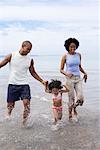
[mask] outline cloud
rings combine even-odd
[[[98,45],[97,45],[99,33],[98,34],[99,26],[98,28],[99,21],[98,19],[99,17],[97,1],[88,0],[88,1],[85,0],[80,2],[79,0],[72,1],[67,0],[51,1],[46,0],[42,1],[38,1],[26,0],[18,1],[20,0],[12,1],[7,1],[3,0],[2,2],[1,0],[0,11],[0,53],[2,54],[6,54],[11,52],[19,48],[20,48],[21,42],[25,40],[29,40],[32,41],[33,45],[33,49],[32,54],[60,54],[64,52],[65,50],[63,46],[64,40],[69,37],[74,37],[78,38],[81,44],[80,45],[80,49],[83,49],[82,53],[84,53],[88,51],[88,49],[92,50],[92,53],[95,57],[95,49],[97,50],[98,49]]]
[[[41,4],[45,5],[43,4],[53,5],[51,4],[56,5],[62,5],[67,4],[68,6],[68,4],[76,6],[74,5],[77,5],[90,4],[88,5],[92,4],[96,4],[99,3],[99,0],[94,0],[96,1],[92,0],[80,0],[82,1],[78,0],[73,0],[75,1],[71,0],[0,0],[0,5],[11,5],[15,6],[13,5],[22,6],[20,5],[25,6],[31,5],[29,6],[36,4]]]
[[[17,6],[0,6],[0,20],[4,21],[7,20],[32,20],[53,21],[58,21],[62,22],[63,21],[76,20],[83,19],[92,21],[91,20],[97,21],[96,20],[98,16],[98,11],[97,7],[92,6],[91,5],[89,9],[88,6],[75,6],[77,7],[65,5],[66,6],[59,6],[39,5],[35,5],[31,6],[23,6],[25,7]]]
[[[79,29],[78,27],[73,28],[73,26],[69,27],[70,28],[65,28],[61,30],[60,29],[55,30],[50,28],[41,27],[37,26],[39,27],[37,29],[29,30],[31,29],[26,30],[24,26],[18,25],[20,26],[14,26],[12,25],[0,31],[0,52],[2,54],[7,54],[17,49],[19,49],[22,42],[22,41],[26,40],[30,40],[33,44],[33,49],[32,54],[61,54],[65,51],[63,45],[66,38],[73,37],[77,38],[81,42],[80,47],[80,49],[84,49],[84,46],[87,50],[88,48],[92,50],[92,54],[95,53],[96,42],[94,42],[94,38],[97,42],[98,32],[90,28],[91,29],[87,28]]]

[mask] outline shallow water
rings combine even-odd
[[[78,123],[74,122],[70,123],[68,120],[68,111],[67,105],[68,99],[67,94],[63,94],[63,111],[62,126],[56,131],[52,131],[52,128],[51,130],[53,116],[52,115],[52,111],[51,106],[52,108],[51,94],[45,93],[44,88],[39,82],[34,79],[29,75],[29,82],[31,89],[32,100],[31,101],[31,112],[30,117],[26,126],[23,127],[22,122],[23,106],[22,101],[20,101],[16,102],[16,106],[14,110],[13,111],[11,121],[5,120],[6,106],[6,98],[8,78],[8,66],[5,67],[0,70],[0,128],[0,150],[99,150],[100,148],[100,140],[99,142],[100,136],[100,122],[99,118],[100,114],[100,82],[99,77],[100,73],[99,70],[92,69],[88,69],[87,71],[88,75],[88,79],[87,84],[83,83],[83,86],[85,101],[83,106],[78,108],[79,117],[79,121]],[[44,78],[44,79],[49,81],[52,79],[58,79],[62,81],[64,84],[65,80],[64,76],[60,74],[58,70],[51,70],[51,68],[48,68],[48,70],[41,70],[37,72]]]

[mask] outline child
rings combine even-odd
[[[54,121],[54,125],[57,125],[59,119],[60,121],[62,118],[62,94],[69,91],[64,84],[62,87],[61,83],[62,85],[61,81],[56,80],[52,80],[48,85],[48,82],[45,90],[47,93],[52,93],[53,107],[52,106],[53,111]]]

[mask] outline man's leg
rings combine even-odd
[[[7,105],[7,109],[8,109],[6,118],[9,118],[11,115],[13,109],[15,105],[15,102],[8,102]]]
[[[30,113],[30,100],[26,99],[24,99],[23,102],[24,107],[23,118],[23,124],[26,123],[27,120]]]
[[[9,117],[10,116],[15,105],[15,101],[20,99],[19,98],[18,86],[10,84],[8,85],[7,98],[7,110],[8,108],[7,116]]]

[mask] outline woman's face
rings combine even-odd
[[[69,53],[71,54],[75,54],[76,47],[75,43],[71,43],[69,46]]]

